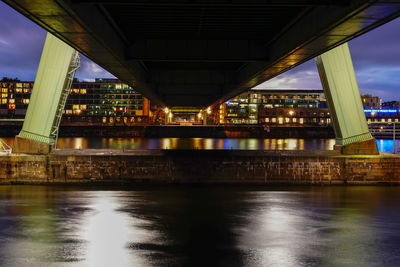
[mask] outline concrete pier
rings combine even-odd
[[[361,155],[353,156],[342,155],[337,151],[260,151],[238,150],[92,150],[66,150],[56,150],[48,155],[32,155],[16,154],[0,156],[0,184],[9,184],[98,183],[243,183],[272,184],[395,184],[400,183],[400,156],[386,153],[366,156]]]

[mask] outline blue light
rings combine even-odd
[[[396,113],[399,111],[396,109],[364,109],[364,112],[367,113],[374,113],[372,112],[379,113]]]

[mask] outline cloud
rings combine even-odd
[[[278,76],[268,81],[261,84],[253,89],[318,89],[322,88],[314,59],[307,62]]]
[[[35,78],[41,55],[46,35],[46,31],[5,4],[0,1],[0,16],[2,19],[0,26],[0,78],[5,76],[10,77],[17,77],[22,80],[33,81]],[[109,78],[115,77],[90,60],[81,55],[81,67],[77,72],[76,77],[80,79],[92,79],[100,77]]]
[[[115,76],[114,76],[89,59],[86,57],[82,55],[80,55],[81,59],[81,66],[77,71],[75,77],[81,80],[88,81],[94,80],[96,78],[115,78]]]

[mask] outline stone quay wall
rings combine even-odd
[[[144,151],[92,150],[60,150],[48,155],[20,155],[0,156],[0,184],[34,184],[71,183],[225,183],[290,184],[396,184],[400,182],[400,156],[382,153],[378,156],[343,156],[334,151],[256,151],[234,150],[148,150]]]

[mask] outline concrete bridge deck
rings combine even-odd
[[[358,155],[354,156],[342,155],[336,151],[263,151],[241,150],[120,150],[110,149],[106,150],[92,149],[77,150],[70,149],[56,150],[51,155],[32,155],[16,154],[0,156],[0,184],[42,184],[65,183],[225,183],[292,184],[400,184],[400,156],[387,153],[373,156]]]

